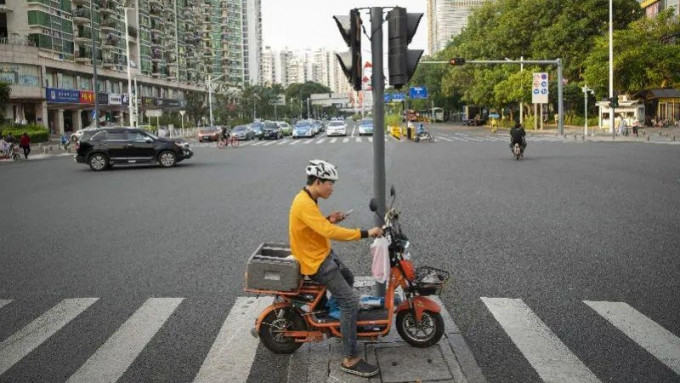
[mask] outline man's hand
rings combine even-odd
[[[383,232],[382,228],[379,227],[375,227],[368,230],[368,235],[371,237],[381,237],[383,234]]]
[[[345,215],[343,212],[339,211],[334,211],[336,212],[332,212],[329,216],[329,221],[332,223],[337,223],[342,221],[345,219]]]

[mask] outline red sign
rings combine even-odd
[[[79,100],[81,104],[94,104],[95,102],[95,93],[92,91],[80,91],[80,95]]]

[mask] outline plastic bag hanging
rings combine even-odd
[[[378,283],[384,283],[389,279],[390,273],[389,248],[389,241],[384,237],[379,237],[374,239],[374,240],[370,247],[370,250],[373,257],[372,266],[372,274]]]

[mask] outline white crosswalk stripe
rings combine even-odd
[[[317,142],[316,140],[316,144],[320,144],[324,142],[325,140],[325,138],[323,138],[319,139]]]
[[[675,372],[676,374],[680,375],[680,339],[676,336],[652,320],[648,318],[627,304],[622,302],[611,302],[585,301],[584,302],[613,325]]]
[[[369,136],[368,141],[372,143],[373,142],[373,138],[371,136],[370,138]]]
[[[360,137],[356,137],[356,141],[357,143],[361,143],[362,142],[362,138]]]
[[[110,382],[114,382],[122,376],[146,345],[153,337],[181,302],[183,298],[150,298],[83,364],[68,380],[67,383]]]
[[[242,373],[250,369],[260,340],[249,335],[249,331],[253,325],[253,320],[269,305],[274,301],[269,297],[258,298],[246,297],[239,297],[226,319],[194,381],[198,383],[226,382],[243,383],[247,381],[248,375]]]
[[[10,303],[12,301],[10,300],[0,300],[0,309],[4,306]]]
[[[269,146],[274,144],[278,141],[269,141],[271,142],[267,142],[262,145],[264,146]]]
[[[256,146],[261,145],[265,142],[263,141],[257,141],[259,142],[255,142],[251,145],[253,146]]]
[[[481,299],[515,344],[543,380],[547,382],[582,383],[594,383],[600,381],[559,339],[532,311],[521,299],[497,298],[486,298]]]
[[[300,143],[299,139],[294,139],[290,144],[290,145],[294,145]]]
[[[64,326],[80,314],[97,301],[97,298],[81,298],[79,299],[65,299],[42,315],[7,339],[0,343],[0,376],[4,373],[16,363],[53,335]]]
[[[289,141],[285,139],[280,140],[277,144],[278,145],[283,145],[289,143]]]
[[[309,139],[303,139],[305,140],[304,143],[305,144],[310,144],[315,141],[311,138],[307,138]]]
[[[453,142],[455,141],[451,139],[443,136],[440,136],[434,139],[436,140],[434,141],[441,140],[449,142]]]
[[[332,138],[330,141],[330,143],[335,143],[337,140],[337,138]]]
[[[347,143],[349,140],[349,138],[343,138],[342,143]]]

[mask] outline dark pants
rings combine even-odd
[[[316,274],[310,276],[311,279],[325,286],[330,293],[335,297],[341,312],[340,323],[340,329],[343,337],[344,349],[343,347],[344,356],[351,358],[358,356],[357,332],[357,325],[359,298],[352,288],[354,281],[353,273],[341,262],[337,259],[335,253],[331,251],[319,268]]]
[[[24,154],[24,155],[27,160],[28,155],[29,155],[31,150],[30,146],[24,146],[22,147]]]

